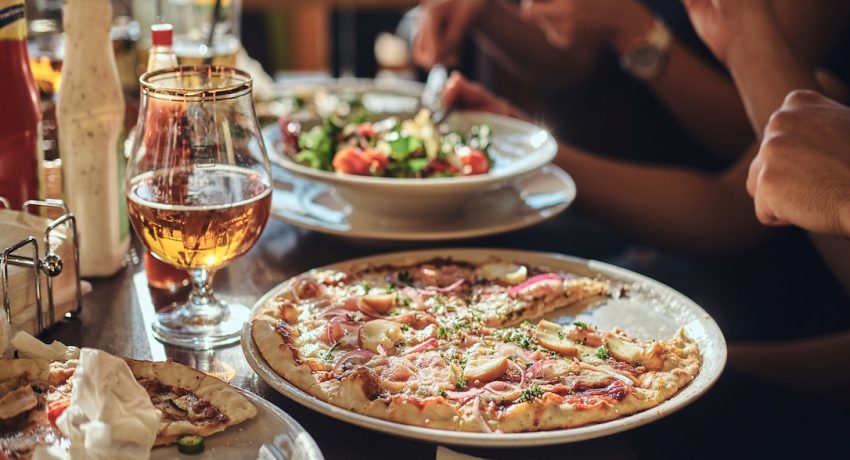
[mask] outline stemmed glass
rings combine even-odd
[[[232,68],[216,66],[183,66],[147,73],[141,77],[141,106],[133,145],[127,168],[126,187],[130,219],[137,234],[155,257],[173,266],[190,272],[193,285],[192,294],[186,303],[173,305],[157,313],[153,326],[154,335],[163,342],[195,349],[204,349],[235,342],[249,313],[248,306],[216,298],[213,293],[212,282],[215,271],[248,251],[260,236],[269,216],[271,201],[271,177],[269,163],[252,101],[252,80],[249,74]]]

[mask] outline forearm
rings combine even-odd
[[[830,271],[843,287],[846,293],[850,296],[850,240],[842,237],[809,233],[809,237],[824,263],[828,267]]]
[[[656,78],[646,81],[645,84],[680,123],[686,129],[704,145],[721,157],[734,159],[752,142],[753,138],[742,103],[732,80],[723,72],[695,53],[674,36],[664,69]],[[632,14],[634,19],[621,22],[610,43],[614,51],[620,56],[627,56],[636,42],[644,37],[658,19],[647,9],[639,7]]]
[[[737,91],[732,80],[677,41],[673,46],[666,68],[658,78],[647,83],[656,96],[689,132],[719,156],[731,159],[736,158],[753,140],[753,133],[747,121],[747,116]]]
[[[850,398],[845,391],[835,391],[850,388],[850,366],[835,364],[850,362],[850,333],[791,342],[768,344],[743,344],[729,347],[729,367],[734,370],[759,377],[769,382],[778,384],[791,389],[804,389],[833,397],[845,403],[850,403]],[[815,387],[810,382],[820,382]]]
[[[759,139],[763,137],[764,129],[772,113],[781,106],[786,95],[795,89],[819,89],[814,77],[813,70],[799,62],[784,36],[775,23],[766,23],[754,22],[751,29],[729,49],[728,66],[741,95],[751,124]]]
[[[840,226],[844,237],[850,239],[850,199],[846,200],[840,208],[840,212],[839,216]],[[849,189],[850,188],[850,184],[848,184]]]
[[[595,67],[599,52],[597,48],[577,46],[568,50],[561,50],[551,45],[539,27],[521,19],[517,7],[500,0],[489,2],[477,17],[473,25],[474,35],[480,47],[508,71],[516,77],[536,85],[557,86],[578,83],[587,77]]]
[[[731,250],[749,244],[761,235],[763,229],[756,220],[752,210],[752,202],[747,195],[744,186],[745,171],[737,171],[727,176],[712,176],[682,169],[645,166],[614,161],[584,153],[568,147],[561,147],[556,162],[573,176],[578,189],[577,204],[581,209],[598,217],[639,239],[655,244],[674,247],[691,251],[715,251],[725,249]]]

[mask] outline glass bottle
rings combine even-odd
[[[148,281],[149,287],[174,293],[190,284],[190,277],[188,272],[174,267],[156,258],[149,249],[145,249],[144,266]],[[146,71],[150,72],[178,66],[177,58],[172,46],[173,40],[173,30],[172,25],[165,23],[151,25],[151,32],[152,46],[150,52]],[[133,139],[128,139],[127,145],[131,147]],[[160,294],[151,292],[155,296]]]
[[[77,226],[80,238],[80,263],[82,276],[109,276],[121,268],[129,246],[129,227],[123,183],[124,163],[120,140],[123,125],[125,106],[110,36],[112,9],[110,0],[74,0],[65,3],[63,22],[66,42],[61,85],[57,107],[64,196],[69,208],[77,217]]]
[[[0,196],[6,198],[13,209],[20,209],[24,201],[43,197],[40,181],[41,153],[41,116],[39,97],[29,64],[24,0],[0,0],[0,86],[2,90],[0,117]]]
[[[146,71],[150,72],[167,68],[176,67],[178,64],[177,57],[173,48],[173,29],[171,25],[166,23],[159,23],[151,26],[151,31],[152,45],[149,56]]]

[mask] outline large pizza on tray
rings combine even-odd
[[[586,323],[557,324],[540,318],[551,311],[574,304],[628,294],[628,288],[595,279],[499,259],[480,264],[446,258],[401,265],[366,265],[343,270],[315,270],[289,280],[277,294],[258,310],[252,322],[252,335],[262,356],[277,373],[302,390],[332,404],[363,414],[400,423],[450,430],[486,432],[520,432],[569,428],[616,419],[656,406],[670,398],[695,378],[702,360],[697,345],[681,328],[671,339],[654,341],[638,340],[617,329],[605,331]]]

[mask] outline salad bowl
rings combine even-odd
[[[413,178],[381,177],[349,174],[319,169],[297,162],[284,151],[283,135],[279,126],[270,124],[264,131],[271,160],[293,174],[311,180],[332,185],[342,197],[360,213],[386,217],[406,218],[415,217],[419,218],[450,217],[459,213],[468,199],[477,193],[506,186],[519,177],[537,170],[553,160],[557,152],[557,143],[551,134],[545,129],[525,121],[485,112],[458,112],[451,113],[444,123],[447,129],[452,131],[467,132],[478,126],[487,125],[492,133],[488,150],[491,163],[489,170],[481,174],[446,177]]]

